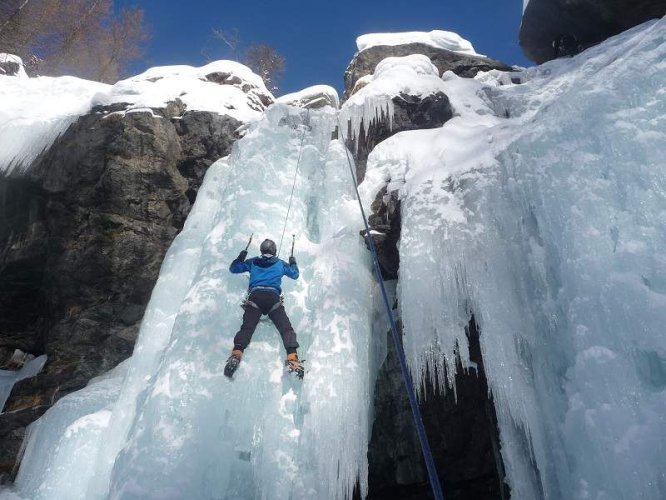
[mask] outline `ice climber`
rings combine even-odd
[[[281,283],[283,275],[295,280],[299,278],[299,270],[295,258],[291,255],[288,263],[276,257],[276,243],[269,239],[265,239],[260,246],[261,256],[246,260],[247,250],[241,251],[237,258],[232,261],[229,271],[236,274],[246,272],[250,273],[248,295],[242,306],[245,310],[241,327],[235,336],[233,349],[225,367],[224,375],[231,378],[239,365],[245,348],[249,345],[251,338],[262,315],[268,315],[280,333],[287,355],[285,366],[289,372],[295,372],[300,379],[304,377],[304,368],[297,354],[298,344],[295,333],[282,303],[281,290]]]

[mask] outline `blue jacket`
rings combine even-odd
[[[286,262],[276,257],[262,257],[256,257],[243,261],[237,258],[231,264],[229,270],[233,273],[237,274],[245,272],[250,272],[249,290],[251,291],[257,287],[268,287],[273,288],[279,295],[281,292],[281,282],[283,275],[295,280],[299,278],[299,270],[296,263],[290,265]]]

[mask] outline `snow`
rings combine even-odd
[[[391,128],[394,114],[394,106],[393,99],[402,95],[422,97],[444,91],[445,86],[439,76],[438,69],[432,63],[428,57],[420,54],[401,57],[390,57],[383,60],[378,64],[373,75],[362,78],[356,86],[356,90],[344,104],[340,113],[340,123],[348,123],[351,128],[350,139],[355,139],[360,136],[360,130],[362,126],[367,130],[374,121],[388,121]]]
[[[294,106],[299,106],[318,107],[321,105],[330,105],[337,109],[339,105],[339,99],[337,91],[333,87],[326,85],[315,85],[293,93],[286,94],[278,98],[276,102]]]
[[[512,492],[516,498],[663,498],[666,487],[663,474],[666,403],[666,337],[662,336],[666,315],[666,216],[664,164],[666,109],[663,89],[666,82],[666,19],[633,29],[575,57],[557,60],[523,72],[521,85],[511,84],[507,75],[492,71],[469,81],[447,72],[442,78],[456,115],[440,129],[402,132],[379,144],[370,154],[361,193],[367,207],[382,186],[400,190],[402,226],[399,296],[410,368],[417,381],[440,372],[444,391],[454,382],[456,350],[467,361],[465,326],[473,313],[479,325],[486,372],[498,413],[502,454]]]
[[[25,71],[24,65],[22,59],[18,56],[12,54],[4,53],[0,53],[0,76],[4,76],[6,75],[5,71],[2,67],[3,63],[13,63],[18,65],[18,73],[12,76],[20,78],[27,78],[27,74]]]
[[[0,413],[1,413],[15,383],[21,380],[35,376],[41,371],[46,362],[46,355],[41,355],[28,361],[18,370],[0,370]]]
[[[89,111],[92,105],[93,95],[109,90],[108,85],[70,77],[46,77],[28,78],[0,77],[0,162],[0,174],[21,174],[42,151],[46,149],[81,115]]]
[[[362,51],[375,46],[392,46],[409,44],[414,43],[420,43],[437,48],[471,56],[481,56],[475,52],[471,43],[456,33],[447,31],[438,30],[434,30],[429,32],[410,32],[388,33],[380,33],[366,34],[358,37],[356,43],[358,50]]]
[[[0,77],[0,100],[3,104],[0,108],[0,172],[9,175],[23,175],[40,153],[49,147],[80,116],[90,111],[93,106],[127,103],[127,112],[143,111],[147,108],[164,108],[169,102],[180,99],[189,110],[208,111],[230,116],[245,123],[259,119],[267,105],[274,100],[264,85],[260,77],[243,65],[233,61],[216,61],[202,67],[172,66],[152,68],[138,76],[119,82],[112,86],[72,77],[48,77],[26,78]]]
[[[207,111],[227,115],[243,122],[248,122],[258,119],[268,103],[274,100],[273,96],[266,88],[261,78],[245,66],[234,61],[221,60],[199,67],[182,65],[151,68],[139,75],[119,82],[112,86],[109,92],[98,94],[93,101],[95,105],[109,105],[115,103],[129,103],[128,110],[144,108],[164,108],[168,102],[179,99],[192,111]],[[221,75],[222,83],[217,83],[218,78],[210,75]]]

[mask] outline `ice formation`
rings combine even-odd
[[[402,132],[379,144],[370,154],[361,196],[367,208],[381,187],[400,191],[402,224],[398,294],[406,351],[415,380],[437,373],[444,390],[451,384],[457,354],[469,370],[464,329],[473,314],[479,325],[484,362],[499,421],[501,451],[513,499],[660,499],[665,497],[666,415],[666,215],[664,160],[666,142],[666,18],[642,25],[572,58],[559,59],[525,71],[518,78],[494,71],[466,80],[448,72],[439,80],[422,57],[386,61],[340,112],[344,121],[366,113],[362,96],[373,102],[372,88],[399,68],[409,85],[442,90],[450,99],[456,115],[439,129]],[[386,329],[378,326],[369,258],[357,235],[361,224],[349,181],[344,147],[328,140],[337,120],[333,107],[307,111],[278,102],[251,126],[230,157],[211,165],[185,228],[170,248],[150,302],[133,357],[112,372],[58,402],[31,429],[15,492],[30,499],[175,498],[350,498],[357,476],[363,496],[367,487],[367,447],[374,377]],[[233,383],[220,374],[239,320],[244,278],[228,274],[227,266],[252,232],[278,239],[302,138],[306,140],[289,230],[298,234],[297,253],[303,277],[285,284],[287,302],[309,369],[303,384],[282,378],[282,351],[272,326],[261,324]]]
[[[330,141],[337,112],[330,107],[310,111],[276,103],[235,146],[231,156],[211,165],[186,225],[169,250],[147,310],[133,357],[114,373],[61,400],[33,427],[16,485],[19,493],[33,499],[149,498],[350,498],[358,477],[362,491],[367,491],[367,447],[370,425],[370,405],[374,376],[367,366],[375,366],[373,340],[375,284],[358,228],[361,224],[342,144]],[[250,232],[279,241],[302,138],[304,147],[288,229],[297,234],[296,251],[302,278],[284,283],[287,308],[297,331],[308,372],[303,383],[283,375],[284,351],[273,325],[261,323],[232,382],[221,374],[243,311],[239,307],[248,279],[228,272],[228,264],[244,246]]]
[[[409,364],[417,380],[436,372],[452,377],[456,350],[467,360],[464,328],[473,313],[480,327],[483,358],[498,414],[503,455],[513,498],[665,498],[664,458],[666,450],[666,338],[662,333],[666,318],[666,181],[662,151],[666,151],[666,19],[633,29],[575,57],[556,60],[524,72],[521,85],[501,85],[506,76],[494,71],[469,81],[447,72],[443,79],[456,116],[439,129],[400,133],[379,144],[370,155],[362,194],[367,204],[387,181],[400,192],[402,221],[399,294]]]
[[[209,111],[230,116],[246,123],[258,119],[268,103],[273,102],[273,97],[265,87],[260,77],[243,65],[233,61],[217,61],[201,67],[177,66],[152,68],[140,75],[117,83],[113,86],[71,77],[52,77],[21,78],[0,76],[0,100],[3,104],[0,108],[0,174],[22,175],[36,157],[47,148],[80,116],[90,111],[93,106],[126,103],[129,111],[150,108],[165,108],[168,102],[180,99],[189,110]]]
[[[352,139],[359,137],[361,127],[368,128],[375,121],[388,121],[390,128],[393,124],[394,108],[393,98],[403,95],[422,97],[444,91],[446,87],[439,77],[439,73],[437,68],[428,57],[420,54],[414,54],[409,56],[399,57],[390,57],[383,60],[377,65],[373,75],[369,75],[359,80],[352,95],[344,104],[340,113],[340,122],[349,124]]]
[[[15,383],[21,380],[35,376],[41,371],[46,361],[46,355],[42,355],[29,360],[18,370],[0,370],[0,413],[2,411],[6,401],[10,394]]]
[[[391,46],[408,44],[413,43],[420,43],[447,50],[467,55],[478,56],[470,42],[466,40],[456,33],[439,30],[434,30],[429,32],[376,33],[363,35],[358,37],[356,41],[358,50],[362,51],[374,46]]]

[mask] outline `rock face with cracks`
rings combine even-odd
[[[610,37],[653,18],[659,18],[666,15],[666,3],[662,0],[530,0],[524,12],[519,35],[520,44],[526,56],[539,64],[555,58],[552,42],[561,35],[572,35],[582,49],[597,44]]]
[[[33,354],[48,354],[48,362],[41,374],[16,384],[0,418],[0,474],[11,475],[26,427],[63,396],[84,386],[92,378],[112,368],[131,354],[142,317],[168,246],[182,227],[209,164],[229,153],[241,122],[228,116],[199,111],[188,112],[177,100],[160,109],[125,113],[123,104],[95,108],[72,125],[49,150],[41,155],[22,178],[0,178],[0,353],[5,359],[17,348]]]

